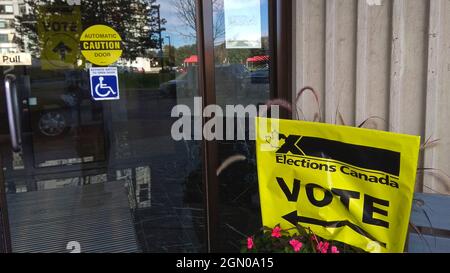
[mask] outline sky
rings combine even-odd
[[[167,45],[169,44],[169,39],[165,37],[170,35],[170,41],[172,46],[179,47],[185,45],[193,44],[196,42],[193,38],[189,38],[179,34],[182,33],[187,33],[191,32],[189,27],[181,20],[178,17],[177,11],[175,9],[173,3],[179,0],[160,0],[155,3],[157,4],[161,4],[161,17],[166,19],[168,21],[165,25],[166,31],[162,33],[164,40],[164,44]],[[268,0],[261,0],[261,9],[262,35],[267,37],[268,31]],[[241,0],[234,0],[237,1],[243,1]]]

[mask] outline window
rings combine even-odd
[[[14,12],[14,10],[13,5],[0,5],[0,14],[13,14]]]
[[[8,34],[0,34],[0,43],[8,43],[9,41]]]
[[[14,28],[13,27],[13,22],[10,20],[1,20],[0,23],[0,29]]]
[[[19,7],[19,11],[21,15],[27,14],[27,10],[25,5],[20,5]]]

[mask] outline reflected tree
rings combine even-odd
[[[193,45],[185,45],[178,48],[177,48],[175,56],[175,63],[177,66],[181,66],[184,62],[185,59],[188,58],[193,55],[197,55],[197,45],[195,44],[191,44]]]
[[[147,56],[149,49],[159,49],[161,44],[159,40],[159,27],[165,23],[164,18],[159,18],[153,7],[156,0],[83,0],[81,6],[81,20],[82,28],[85,29],[92,25],[101,24],[108,25],[117,31],[122,36],[124,52],[122,58],[132,60],[140,56]],[[64,13],[71,12],[75,6],[71,5],[65,0],[24,0],[28,8],[28,12],[16,17],[16,29],[19,34],[15,38],[15,42],[35,56],[39,56],[41,47],[41,41],[39,41],[38,25],[39,19]]]
[[[197,14],[196,7],[196,0],[171,0],[179,19],[188,27],[188,31],[184,33],[180,32],[178,34],[189,38],[196,39],[197,35],[196,14]],[[223,0],[212,0],[214,16],[214,20],[213,37],[215,42],[217,43],[223,39],[225,35],[225,22],[224,15]]]
[[[248,57],[265,55],[269,55],[268,48],[269,50],[269,40],[267,36],[264,37],[262,37],[262,45],[261,49],[227,49],[225,43],[220,44],[215,47],[215,62],[221,64],[228,63],[232,63],[245,64]]]

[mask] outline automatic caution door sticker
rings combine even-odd
[[[107,66],[112,64],[119,60],[123,52],[122,47],[122,39],[118,33],[112,28],[108,26],[102,25],[94,25],[85,30],[82,34],[80,40],[81,51],[84,57],[90,62],[96,65],[103,66]]]
[[[257,161],[263,225],[273,227],[279,224],[286,229],[299,225],[309,228],[318,235],[328,240],[340,241],[360,248],[369,252],[403,252],[407,235],[415,185],[420,141],[419,137],[391,133],[365,129],[297,121],[257,118]]]

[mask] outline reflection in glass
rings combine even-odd
[[[254,1],[219,0],[214,2],[214,16],[215,28],[223,28],[217,32],[226,34],[215,38],[215,56],[216,96],[217,104],[223,107],[227,105],[257,105],[265,104],[270,98],[269,72],[270,68],[269,64],[270,58],[268,30],[269,23],[268,18],[268,0]],[[234,164],[227,168],[219,177],[220,211],[219,217],[220,221],[219,244],[221,251],[241,251],[239,242],[243,239],[242,234],[251,234],[261,227],[260,211],[256,167],[255,142],[247,141],[219,141],[219,162],[224,162],[229,156],[242,155],[248,158],[245,162]],[[241,41],[226,44],[225,38],[227,31],[234,33],[242,22],[240,37],[254,37],[254,32],[247,35],[241,32],[252,28],[245,25],[258,16],[260,17],[262,37],[247,42]],[[243,7],[254,14],[246,13],[244,19],[239,11]],[[254,121],[247,118],[245,122],[247,139],[249,124]],[[225,25],[225,18],[234,24],[230,30],[230,23]],[[226,119],[237,119],[237,116],[227,116]],[[257,8],[251,8],[252,4],[261,5]],[[235,10],[238,6],[239,10]]]
[[[82,252],[142,251],[147,252],[205,252],[205,217],[201,170],[200,143],[193,141],[175,142],[171,136],[171,127],[175,119],[171,117],[171,110],[177,104],[184,104],[198,96],[196,34],[179,16],[181,9],[187,9],[195,19],[195,1],[115,0],[107,1],[85,0],[79,5],[71,5],[62,0],[25,1],[16,0],[24,5],[15,13],[14,44],[22,52],[29,52],[33,57],[33,66],[17,68],[11,71],[18,78],[23,124],[23,149],[21,153],[12,153],[8,137],[7,114],[0,106],[0,152],[5,161],[5,171],[14,252],[68,252],[66,246],[69,241],[80,242]],[[122,38],[123,55],[119,61],[111,66],[117,67],[119,72],[120,100],[97,102],[92,99],[88,68],[93,66],[83,58],[79,48],[79,36],[85,28],[97,24],[107,25],[118,31]]]

